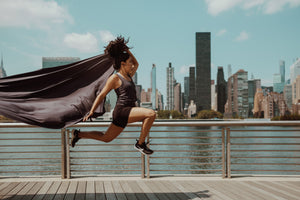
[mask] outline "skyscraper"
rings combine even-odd
[[[284,88],[284,82],[282,82],[282,75],[280,74],[273,74],[273,91],[278,93],[282,93]]]
[[[176,83],[174,86],[174,110],[176,110],[180,112],[182,112],[182,109],[181,106],[182,108],[181,104],[182,106],[181,101],[181,85],[180,83]]]
[[[1,60],[0,73],[0,78],[3,78],[7,76],[6,72],[4,68],[3,61],[3,57],[1,54]]]
[[[185,110],[185,108],[187,109],[189,102],[189,77],[184,77],[184,91],[183,106]]]
[[[196,92],[195,83],[196,85],[195,76],[195,67],[192,67],[192,65],[189,69],[189,96],[188,103],[189,105],[192,99],[195,103],[196,99]]]
[[[80,58],[78,57],[43,57],[42,60],[42,68],[48,68],[58,66],[69,64],[79,61],[80,61]]]
[[[281,60],[280,59],[279,64],[280,68],[281,80],[282,83],[285,83],[285,61]]]
[[[249,111],[248,113],[249,117],[253,117],[254,115],[253,111],[252,111],[254,108],[254,100],[256,92],[258,88],[261,88],[261,80],[259,79],[251,79],[253,80],[248,80],[248,97]]]
[[[217,78],[217,111],[224,113],[225,109],[224,107],[226,103],[227,99],[227,83],[224,78],[224,76],[223,67],[218,67]]]
[[[290,67],[290,80],[291,78],[290,82],[293,83],[296,79],[299,74],[300,76],[300,58],[298,58]]]
[[[228,66],[228,75],[227,79],[232,76],[232,68],[230,64]]]
[[[173,110],[174,108],[174,80],[175,82],[174,77],[174,68],[173,68],[171,63],[169,63],[169,67],[167,67],[167,79],[166,77],[167,83],[167,102],[166,109],[169,110]]]
[[[210,32],[197,32],[196,35],[196,101],[197,111],[206,110],[210,110],[211,108],[211,36],[210,38],[211,34]]]
[[[156,68],[155,64],[153,64],[151,74],[151,85],[152,91],[151,95],[152,109],[154,109],[155,110],[157,106],[156,103],[157,103],[156,100]]]
[[[248,101],[248,72],[243,70],[240,70],[234,74],[230,77],[228,78],[227,89],[228,98],[227,99],[227,107],[225,115],[228,117],[240,117],[247,118],[248,116],[248,110],[249,106]]]
[[[137,75],[138,77],[137,71],[132,78],[134,83],[135,83],[136,86],[138,84],[138,80]]]

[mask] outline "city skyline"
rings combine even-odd
[[[130,45],[140,64],[138,71],[140,83],[144,88],[150,88],[151,81],[150,76],[152,63],[156,63],[157,75],[157,85],[165,85],[166,69],[170,61],[174,69],[174,76],[176,81],[184,85],[184,77],[189,76],[189,66],[195,66],[195,32],[211,32],[211,79],[216,80],[218,67],[223,66],[226,81],[228,79],[227,65],[231,65],[232,73],[243,69],[254,75],[255,79],[262,79],[262,85],[271,86],[273,82],[273,74],[278,72],[278,62],[284,59],[286,70],[286,80],[290,75],[290,67],[299,55],[300,42],[298,37],[300,33],[300,28],[295,24],[300,16],[300,0],[280,2],[267,0],[257,1],[251,4],[247,1],[221,0],[195,0],[188,2],[143,2],[139,1],[123,2],[102,2],[90,0],[84,2],[76,0],[70,2],[65,0],[59,1],[32,0],[25,1],[15,1],[3,0],[0,4],[0,12],[8,18],[0,18],[0,50],[3,54],[4,66],[8,76],[40,69],[42,65],[41,57],[78,57],[84,59],[103,52],[103,48],[109,40],[120,34],[130,38]],[[166,88],[158,88],[162,93],[166,98]],[[123,12],[127,10],[124,22],[119,20],[124,18]],[[110,15],[113,10],[114,15]]]

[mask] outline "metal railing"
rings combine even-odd
[[[61,165],[62,161],[61,148],[62,147],[60,130],[43,129],[23,124],[10,124],[2,123],[0,126],[0,176],[19,176],[54,175],[61,175]]]
[[[49,130],[22,124],[0,124],[0,175],[36,174],[59,175],[63,178],[69,178],[73,176],[100,175],[139,175],[143,178],[147,177],[165,175],[192,175],[205,174],[222,176],[224,178],[242,174],[249,175],[265,174],[286,175],[300,175],[300,130],[298,121],[281,121],[277,122],[269,121],[186,121],[181,120],[170,122],[166,121],[162,122],[156,121],[151,129],[149,140],[151,148],[156,152],[150,156],[143,156],[132,147],[140,133],[141,123],[130,124],[117,139],[109,143],[105,143],[93,140],[80,140],[75,148],[70,148],[70,135],[72,128],[79,128],[83,130],[94,130],[105,131],[111,122],[91,123],[82,123],[66,129],[58,130]],[[28,167],[36,167],[29,171]],[[22,148],[21,151],[14,148]]]

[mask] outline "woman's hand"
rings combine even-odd
[[[90,113],[83,118],[83,122],[87,121],[88,119],[92,117],[93,113],[94,112],[88,112]]]

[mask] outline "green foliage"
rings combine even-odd
[[[161,110],[157,111],[157,118],[160,119],[169,119],[170,113],[172,113],[168,110]]]
[[[199,112],[198,113],[196,118],[199,119],[211,119],[215,118],[222,119],[223,117],[222,113],[212,110],[203,110]]]
[[[300,115],[296,114],[292,114],[290,115],[286,115],[273,117],[271,120],[273,121],[278,120],[300,120]]]
[[[184,115],[178,111],[177,110],[173,110],[171,111],[172,119],[184,119]]]
[[[0,115],[0,121],[10,121],[12,120],[4,116]]]
[[[157,118],[160,119],[170,119],[170,116],[172,116],[172,119],[184,119],[184,115],[178,111],[174,110],[170,111],[171,110],[159,110],[157,113]]]

